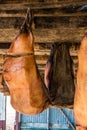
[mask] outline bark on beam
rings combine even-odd
[[[35,39],[35,42],[40,43],[40,42],[42,43],[53,42],[51,43],[58,42],[80,42],[83,36],[84,36],[84,32],[85,32],[87,28],[85,27],[83,28],[64,28],[48,29],[37,29],[33,30],[34,35]],[[17,29],[0,29],[0,42],[9,43],[7,42],[12,42],[14,38],[18,35],[19,30]]]
[[[52,14],[50,17],[48,13],[48,16],[35,16],[34,19],[34,27],[37,28],[52,28],[50,29],[55,28],[57,28],[62,27],[60,28],[65,27],[85,27],[87,24],[87,16],[71,16],[73,15],[69,16],[64,17],[66,16],[60,16]],[[0,29],[9,28],[20,28],[25,18],[26,17],[22,16],[18,15],[20,16],[10,16],[12,17],[8,16],[9,17],[0,16]]]

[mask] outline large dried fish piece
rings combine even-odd
[[[77,84],[75,93],[74,106],[74,111],[76,122],[76,130],[87,130],[87,33],[82,40],[81,43],[80,48],[78,52],[78,65],[77,80]]]
[[[34,39],[31,28],[32,20],[32,16],[30,10],[29,10],[25,21],[18,35],[14,40],[9,48],[7,58],[5,58],[5,61],[3,67],[3,76],[4,80],[10,91],[11,103],[14,108],[17,111],[21,113],[32,115],[38,114],[44,110],[44,109],[48,108],[49,104],[49,98],[47,90],[40,76],[36,63],[34,53]]]
[[[57,43],[56,45],[56,43],[52,46],[51,51],[51,53],[47,63],[46,65],[45,72],[45,83],[47,87],[49,90],[51,102],[52,102],[53,106],[58,107],[66,107],[71,108],[73,107],[74,97],[75,86],[74,85],[74,78],[73,74],[72,61],[69,53],[69,49],[68,45],[67,45],[64,43]]]

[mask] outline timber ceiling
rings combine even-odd
[[[63,42],[69,45],[70,50],[70,54],[73,60],[73,63],[75,75],[76,77],[76,73],[78,65],[77,51],[78,51],[80,43],[85,31],[87,28],[87,0],[40,0],[0,0],[0,54],[6,52],[7,52],[8,48],[9,48],[10,44],[17,35],[20,28],[23,22],[28,8],[30,7],[33,13],[34,17],[33,27],[33,31],[35,39],[35,43],[34,47],[35,51],[36,61],[38,65],[41,75],[43,75],[46,62],[50,52],[50,48],[53,43]],[[1,54],[0,57],[0,72],[2,71],[2,67],[4,59],[4,58]]]

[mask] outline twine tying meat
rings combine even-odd
[[[24,56],[33,55],[33,52],[30,52],[26,53],[22,53],[18,54],[8,53],[1,53],[0,55],[6,57],[12,57],[16,58]]]

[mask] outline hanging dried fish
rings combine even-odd
[[[66,107],[71,108],[73,107],[74,97],[75,86],[74,85],[74,79],[72,65],[72,61],[69,53],[69,49],[67,45],[63,43],[57,44],[59,43],[55,44],[54,44],[51,49],[51,53],[45,68],[45,73],[44,80],[46,85],[49,90],[50,96],[51,101],[53,106],[58,107]]]
[[[86,33],[83,39],[82,39],[80,48],[78,54],[78,65],[77,80],[77,84],[75,92],[74,107],[74,111],[76,122],[76,130],[87,130],[87,104],[86,106],[87,102],[87,33]]]
[[[31,25],[32,27],[32,14],[30,10],[28,10],[26,19],[18,35],[14,40],[11,45],[8,51],[8,54],[5,60],[3,67],[3,72],[2,74],[5,82],[8,87],[10,92],[11,102],[12,105],[16,111],[20,112],[20,113],[32,115],[38,114],[44,110],[45,109],[49,107],[49,98],[47,90],[40,76],[36,63],[34,53],[34,38],[32,32]]]

